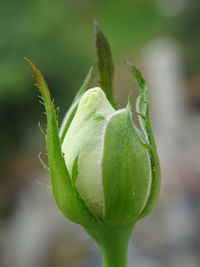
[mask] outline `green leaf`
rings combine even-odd
[[[101,30],[97,22],[96,21],[94,22],[95,28],[95,41],[97,54],[98,60],[97,64],[100,75],[100,80],[102,91],[103,89],[105,93],[107,97],[107,98],[114,108],[116,109],[118,108],[114,98],[113,91],[113,84],[114,68],[114,64],[113,62],[111,49],[109,44],[104,34]]]
[[[86,205],[80,196],[76,188],[72,183],[67,169],[65,163],[61,149],[60,139],[59,137],[57,121],[56,112],[54,105],[51,99],[49,90],[47,85],[41,73],[34,63],[31,60],[27,59],[25,60],[31,65],[36,82],[35,84],[38,88],[41,94],[45,107],[47,119],[47,146],[48,160],[50,171],[52,189],[54,197],[58,206],[65,216],[71,220],[77,223],[92,224],[97,220],[88,209]]]
[[[118,224],[127,224],[136,221],[146,201],[146,196],[148,195],[149,183],[149,175],[150,171],[148,154],[146,149],[140,143],[141,141],[139,136],[131,119],[130,108],[128,108],[118,112],[110,118],[106,127],[104,139],[104,145],[102,165],[103,175],[103,187],[105,206],[105,215],[104,221],[109,223]]]
[[[62,123],[60,131],[60,135],[61,143],[62,143],[69,127],[73,119],[77,109],[79,101],[81,97],[88,88],[91,80],[93,69],[93,67],[91,67],[83,83],[83,84],[78,92],[75,97],[73,102],[71,106],[67,112]]]
[[[142,218],[148,214],[150,213],[154,206],[160,189],[160,176],[161,176],[159,160],[153,133],[151,125],[150,113],[149,108],[149,104],[147,94],[147,84],[144,79],[141,73],[132,63],[128,62],[126,62],[127,65],[130,71],[133,75],[139,88],[140,95],[138,96],[136,108],[137,109],[138,117],[142,130],[144,134],[146,144],[143,143],[142,145],[147,147],[149,152],[152,176],[152,182],[151,189],[147,203],[140,215],[140,218]]]

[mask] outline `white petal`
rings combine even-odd
[[[77,111],[65,137],[62,145],[62,149],[65,155],[65,161],[70,174],[72,173],[72,167],[77,154],[78,156],[78,176],[76,182],[80,195],[84,198],[89,208],[98,216],[103,217],[103,193],[101,179],[101,171],[99,163],[102,155],[102,139],[104,126],[106,123],[106,119],[111,115],[116,112],[107,99],[104,92],[100,88],[96,87],[85,92],[80,101]]]

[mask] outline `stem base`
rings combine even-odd
[[[103,267],[126,267],[127,265],[127,253],[129,240],[134,226],[134,224],[130,224],[121,226],[109,226],[102,224],[103,225],[89,226],[84,226],[84,228],[89,235],[95,240],[99,247],[100,248],[103,259]]]

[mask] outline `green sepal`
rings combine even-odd
[[[141,73],[132,63],[128,62],[126,62],[127,65],[134,77],[139,88],[139,93],[140,93],[138,97],[136,106],[138,117],[140,124],[142,130],[144,134],[144,139],[146,143],[143,143],[143,147],[144,145],[148,150],[150,158],[151,170],[152,181],[151,190],[148,199],[147,203],[140,215],[140,218],[142,218],[149,214],[153,208],[157,199],[159,193],[160,187],[160,178],[161,174],[159,160],[158,156],[155,142],[151,125],[151,121],[149,107],[149,103],[147,95],[147,91],[148,87],[146,82],[143,77]]]
[[[90,225],[96,222],[97,220],[89,210],[84,202],[80,196],[76,188],[72,183],[67,169],[65,163],[61,149],[61,147],[58,129],[56,111],[53,103],[51,99],[49,90],[47,85],[41,73],[34,63],[30,60],[25,58],[27,62],[31,65],[36,82],[35,84],[38,88],[41,94],[45,107],[47,119],[47,138],[46,140],[47,144],[48,162],[50,170],[51,182],[53,194],[57,204],[59,208],[63,213],[66,217],[75,222],[81,224],[88,224]]]
[[[104,218],[104,222],[109,224],[118,225],[131,223],[137,220],[139,215],[145,204],[148,193],[150,168],[149,170],[149,159],[147,151],[141,144],[141,140],[132,121],[131,114],[131,108],[129,103],[126,109],[119,110],[116,114],[111,117],[107,124],[104,137],[102,165],[102,177],[105,211]]]
[[[94,21],[95,31],[95,41],[96,49],[98,60],[97,64],[100,76],[100,84],[102,89],[105,93],[107,98],[111,104],[115,109],[118,109],[113,93],[113,84],[114,68],[114,64],[113,62],[111,49],[109,43],[101,29],[96,21]]]
[[[88,88],[91,80],[93,69],[93,67],[91,67],[80,89],[77,93],[72,103],[72,104],[66,114],[62,123],[60,131],[60,135],[61,143],[62,143],[69,127],[73,119],[77,109],[79,101],[81,97]]]

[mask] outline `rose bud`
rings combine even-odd
[[[151,126],[148,100],[147,95],[147,85],[138,69],[130,63],[126,62],[139,87],[139,96],[137,101],[136,110],[140,124],[140,129],[133,123],[130,100],[125,108],[118,108],[112,90],[114,66],[109,45],[105,37],[96,24],[96,43],[98,59],[98,66],[101,80],[100,87],[88,89],[92,71],[90,71],[82,87],[76,96],[70,108],[66,114],[61,127],[59,131],[56,110],[46,83],[41,73],[31,60],[25,59],[30,63],[46,110],[47,122],[46,140],[48,157],[48,167],[51,179],[51,186],[54,197],[59,208],[66,217],[76,223],[81,224],[90,236],[96,241],[100,248],[103,256],[104,267],[125,267],[128,243],[133,228],[136,222],[151,212],[158,196],[160,185],[160,171],[159,162]]]

